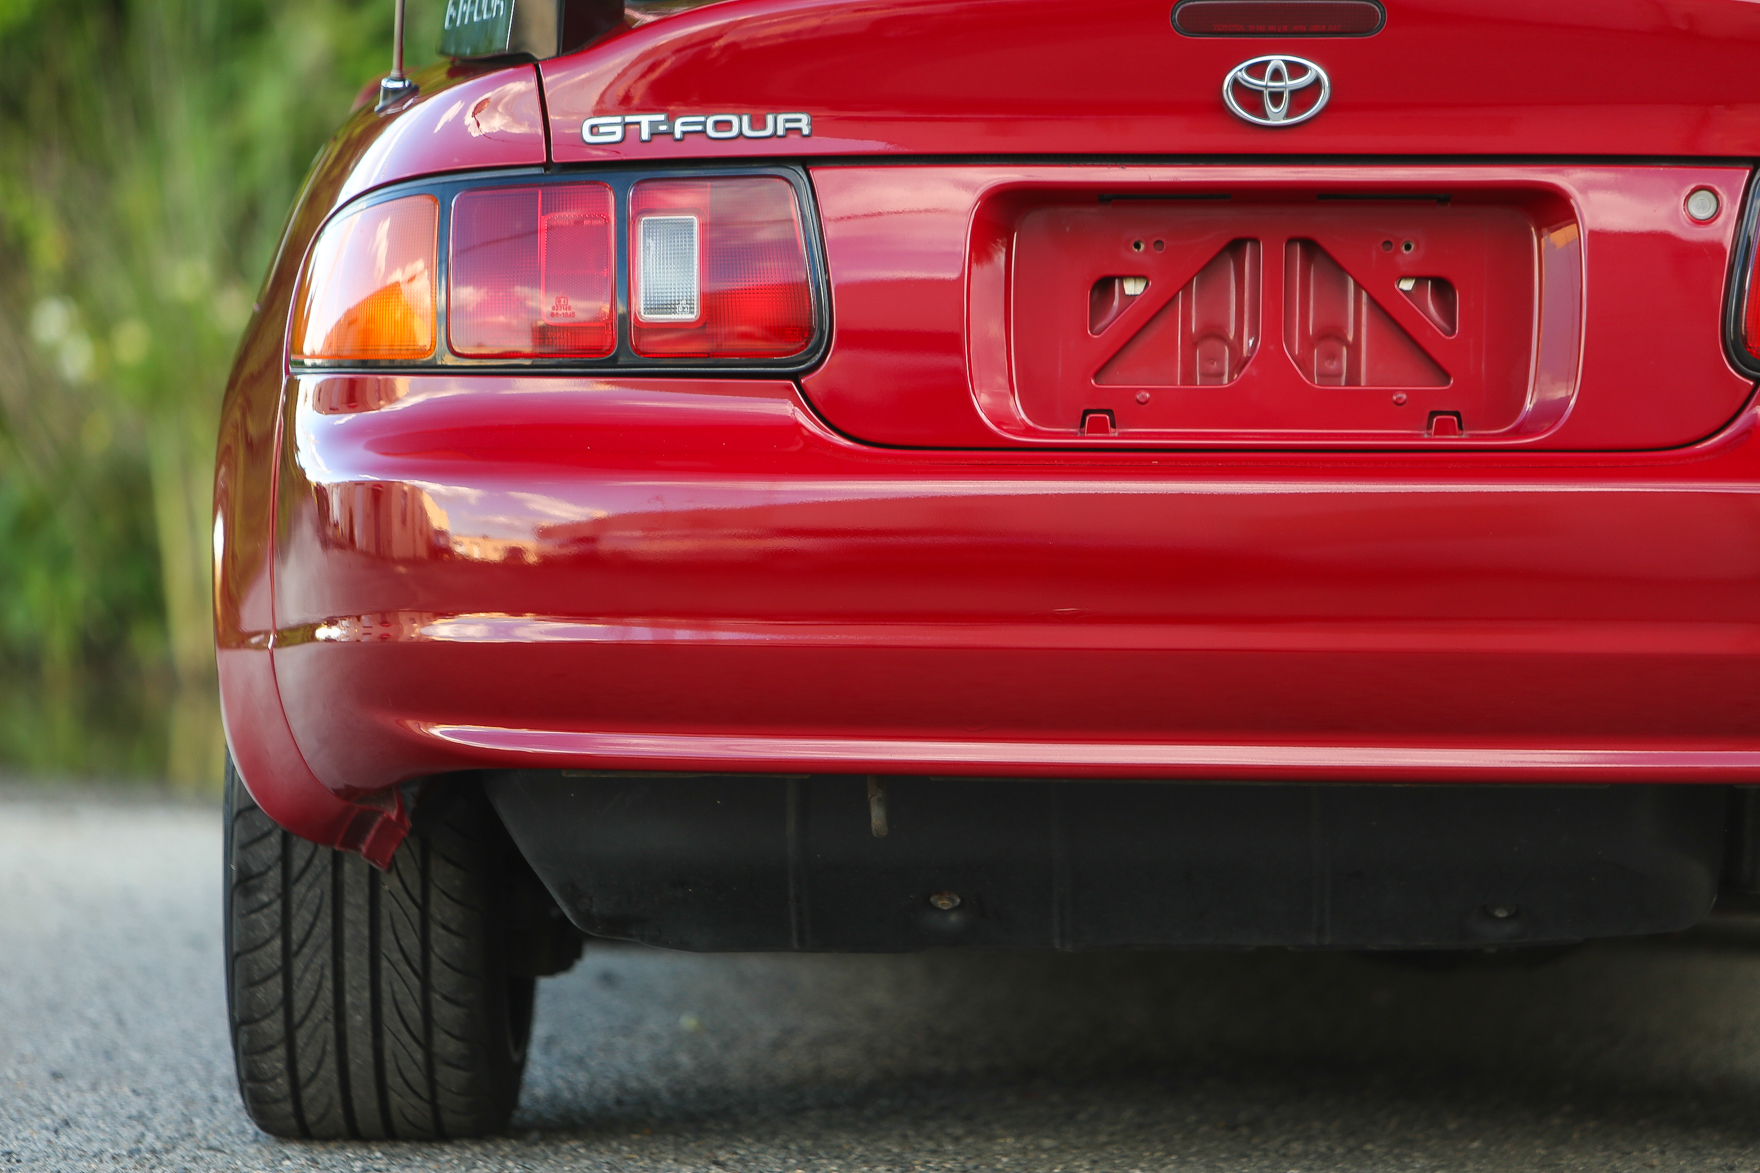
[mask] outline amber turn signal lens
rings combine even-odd
[[[435,349],[435,284],[438,212],[437,198],[423,194],[391,200],[340,217],[325,228],[313,248],[296,300],[292,353],[297,360],[409,360],[429,357]]]

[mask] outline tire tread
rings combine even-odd
[[[409,838],[383,874],[351,855],[309,843],[278,828],[252,800],[227,762],[227,988],[240,1094],[253,1121],[272,1135],[305,1139],[437,1139],[478,1135],[504,1127],[517,1099],[525,1042],[507,1024],[518,978],[508,977],[498,904],[507,848],[491,809],[483,801],[450,801],[424,836]]]

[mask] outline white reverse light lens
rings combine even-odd
[[[638,318],[648,322],[693,322],[700,316],[699,219],[692,215],[650,215],[641,219],[639,225]]]

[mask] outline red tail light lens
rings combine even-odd
[[[1756,361],[1760,361],[1760,263],[1751,263],[1744,308],[1743,339],[1746,350]],[[1760,262],[1760,257],[1756,257],[1756,262]]]
[[[614,277],[614,203],[611,188],[599,182],[496,189],[461,193],[454,200],[449,262],[448,340],[454,353],[470,357],[607,357],[615,350]]]
[[[794,173],[717,171],[684,178],[648,178],[619,170],[582,175],[473,177],[424,181],[416,190],[338,214],[315,240],[296,292],[290,360],[389,362],[415,366],[490,365],[505,361],[554,360],[545,366],[568,367],[571,360],[630,369],[804,369],[828,343],[820,327],[823,272],[815,260],[811,199]],[[445,257],[438,255],[442,213],[447,218]],[[445,297],[444,333],[440,329],[440,295]]]
[[[425,193],[383,202],[331,221],[315,242],[297,295],[292,350],[295,359],[336,360],[411,360],[429,357],[435,350],[435,287],[438,200]]]
[[[631,194],[631,347],[645,357],[784,358],[804,352],[814,335],[811,290],[800,212],[792,185],[779,177],[752,176],[683,180],[649,180],[635,184]]]

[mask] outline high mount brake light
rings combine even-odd
[[[1377,0],[1182,0],[1173,10],[1174,28],[1183,35],[1241,37],[1264,36],[1366,36],[1381,31],[1386,14]]]
[[[295,302],[292,354],[295,359],[338,360],[410,360],[428,358],[435,350],[435,289],[438,201],[433,195],[419,194],[376,204],[336,219],[325,228],[314,245]]]
[[[425,183],[419,190],[341,213],[318,234],[296,293],[292,361],[465,368],[497,365],[563,368],[578,362],[627,369],[792,371],[812,361],[825,340],[811,223],[796,179],[767,169],[762,173],[715,171],[682,177],[603,172],[588,177],[492,176]]]
[[[611,187],[600,182],[467,191],[453,201],[449,267],[448,338],[454,353],[470,357],[609,357],[616,346],[614,206]]]
[[[637,183],[631,193],[631,250],[632,350],[643,356],[723,358],[784,358],[803,352],[813,336],[812,298],[802,226],[793,188],[784,180],[770,175],[682,180],[650,180]]]

